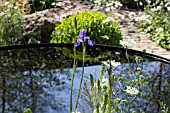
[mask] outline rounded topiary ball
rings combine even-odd
[[[78,38],[80,33],[82,29],[87,29],[87,36],[90,36],[90,39],[94,41],[98,44],[105,44],[109,45],[120,46],[119,41],[122,39],[119,25],[118,24],[112,17],[108,17],[104,14],[99,12],[92,12],[84,11],[84,12],[73,15],[68,18],[64,19],[62,23],[61,24],[57,24],[54,31],[53,30],[51,37],[52,35],[51,43],[75,43],[76,39]],[[76,16],[77,24],[77,29],[75,32],[74,22]]]

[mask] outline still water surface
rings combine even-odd
[[[31,108],[33,113],[69,113],[69,98],[72,72],[73,60],[73,46],[67,46],[63,47],[41,47],[31,48],[33,47],[26,48],[8,49],[4,49],[0,50],[0,57],[1,55],[0,64],[0,110],[3,113],[15,113],[13,112],[22,113],[26,108]],[[124,96],[124,91],[119,89],[126,89],[126,87],[130,85],[139,89],[143,93],[138,95],[131,104],[131,112],[134,111],[139,112],[143,111],[147,113],[151,112],[156,113],[161,110],[161,105],[160,107],[159,101],[163,102],[168,106],[170,106],[170,64],[159,61],[152,59],[139,56],[131,54],[128,55],[128,60],[126,57],[125,52],[120,51],[113,49],[115,48],[110,49],[101,47],[97,46],[99,47],[87,48],[85,70],[84,85],[87,85],[87,89],[89,89],[89,75],[92,74],[96,80],[99,78],[101,67],[102,69],[101,62],[109,60],[114,60],[122,64],[114,68],[115,80],[113,89],[115,92],[114,99],[120,98],[121,99],[130,99],[130,96]],[[74,107],[81,76],[82,64],[82,53],[81,48],[77,48],[77,57],[78,65],[75,76],[73,96],[73,105]],[[89,104],[81,97],[80,102],[80,106],[78,111],[88,113],[92,112]],[[127,109],[127,103],[119,103],[119,105],[125,112]],[[88,97],[85,93],[86,91],[84,88],[82,91],[82,97],[84,94],[89,101]],[[108,77],[107,73],[105,73],[105,77]]]

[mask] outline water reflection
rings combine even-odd
[[[68,47],[49,47],[29,48],[17,49],[1,50],[0,53],[0,98],[0,110],[4,113],[12,113],[16,112],[21,113],[27,108],[31,108],[33,113],[69,113],[69,95],[70,91],[71,79],[73,60],[73,50],[72,45]],[[137,96],[131,105],[132,110],[136,110],[137,113],[142,111],[156,113],[160,111],[161,107],[158,101],[159,100],[163,102],[168,106],[170,106],[170,91],[170,66],[169,64],[143,57],[129,54],[130,63],[129,64],[126,58],[126,55],[121,51],[108,50],[107,48],[96,47],[87,49],[85,73],[85,77],[84,81],[87,86],[82,93],[82,97],[89,88],[89,74],[93,74],[93,75],[97,80],[99,77],[101,68],[101,62],[109,59],[121,62],[121,65],[114,69],[115,77],[115,85],[113,89],[115,92],[114,99],[120,98],[123,99],[128,99],[131,97],[122,95],[125,93],[122,89],[126,89],[127,85],[132,85],[137,87],[142,93]],[[81,75],[82,53],[80,48],[78,48],[77,57],[78,62],[78,66],[75,77],[75,82],[73,100],[77,99],[76,98],[77,92]],[[86,113],[91,112],[90,104],[89,106],[86,100],[86,103],[82,98],[81,100],[80,105],[83,106],[79,110]],[[119,103],[119,106],[127,106],[127,103]],[[126,107],[122,108],[126,111]],[[106,78],[108,73],[105,73]]]

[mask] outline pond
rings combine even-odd
[[[74,52],[73,51],[73,44],[37,44],[33,45],[20,45],[5,47],[0,47],[0,104],[0,111],[3,113],[15,113],[13,112],[21,113],[29,107],[33,113],[69,113],[70,101],[70,91],[72,72]],[[89,97],[88,93],[90,86],[90,74],[92,74],[96,81],[100,76],[100,72],[102,68],[102,62],[110,60],[111,61],[120,62],[120,65],[113,67],[114,76],[113,99],[117,100],[113,106],[117,106],[122,109],[123,112],[127,111],[128,103],[119,100],[132,100],[130,106],[130,112],[134,111],[138,113],[142,111],[148,113],[150,112],[155,113],[160,112],[163,108],[162,106],[166,105],[167,109],[170,105],[170,60],[150,54],[145,53],[133,50],[116,47],[101,45],[96,45],[92,47],[87,46],[86,58],[85,67],[85,74],[83,82],[83,87],[82,91],[78,110],[82,113],[92,113],[91,107],[89,103]],[[80,81],[82,68],[82,52],[81,47],[77,47],[77,67],[75,77],[73,92],[73,106],[75,106],[75,101],[76,99]],[[125,91],[129,85],[137,88],[140,93],[135,96],[125,94]],[[105,71],[104,75],[107,79],[108,75]],[[127,52],[129,54],[124,54]]]

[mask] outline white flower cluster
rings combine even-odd
[[[130,12],[128,15],[128,17],[131,19],[135,19],[133,18],[137,16],[135,12]]]
[[[64,5],[64,3],[60,2],[54,2],[50,5],[54,6],[58,6],[63,7]]]
[[[140,92],[135,88],[130,86],[127,86],[127,90],[126,88],[125,92],[131,95],[136,95]]]
[[[162,7],[160,6],[156,6],[158,7],[150,8],[151,13],[152,12],[161,11]]]
[[[121,19],[125,19],[125,16],[119,13],[114,13],[115,16],[121,18]]]
[[[107,60],[109,61],[104,61],[103,64],[108,67],[110,68],[110,63],[111,65],[111,66],[116,67],[122,64],[119,62],[115,62],[115,60]]]
[[[101,82],[100,80],[100,87],[103,88],[105,86],[109,86],[108,78],[104,77],[103,77]],[[94,82],[94,87],[97,87],[97,82]]]
[[[96,9],[101,9],[101,7],[105,9],[104,10],[107,12],[110,12],[121,8],[119,7],[122,7],[122,4],[118,1],[113,1],[115,0],[110,1],[106,2],[108,1],[98,0],[94,0],[94,3],[96,7]]]
[[[116,21],[112,18],[114,17],[107,17],[104,21],[103,19],[103,23],[115,22]]]
[[[149,6],[151,4],[151,0],[146,0],[146,1],[148,4]]]
[[[165,5],[164,6],[168,9],[166,10],[170,11],[170,1],[166,1]]]
[[[170,11],[170,6],[166,8],[168,9],[166,10]]]
[[[143,13],[140,13],[138,16],[134,17],[135,21],[140,22],[145,22],[149,24],[153,23],[152,22],[152,16],[151,15],[147,15]]]
[[[50,4],[55,7],[60,7],[66,10],[68,10],[74,7],[71,5],[66,5],[66,4],[62,2],[54,2]],[[71,4],[71,3],[72,2],[68,1],[65,3]]]
[[[94,0],[94,3],[98,5],[101,5],[101,0]]]
[[[108,86],[108,78],[103,77],[100,85],[101,87]]]
[[[0,15],[0,17],[5,15],[5,12],[1,12]]]
[[[122,8],[122,4],[120,2],[116,1],[110,1],[106,3],[106,6],[105,11],[107,12],[115,10],[120,9],[121,6]]]
[[[122,5],[120,2],[116,1],[115,0],[114,4],[117,9],[118,9],[123,6]]]
[[[4,6],[8,6],[10,3],[9,2],[5,2],[4,5]]]
[[[145,29],[144,30],[145,32],[149,32],[153,29],[152,26],[149,26]]]
[[[148,33],[145,35],[149,38],[152,36],[150,35],[152,34]]]
[[[157,28],[155,31],[160,33],[164,31],[164,28],[160,27],[161,28]]]
[[[135,41],[131,39],[132,40],[128,39],[123,39],[125,40],[120,40],[120,44],[125,47],[128,47],[129,48],[135,45],[137,43]]]
[[[144,4],[140,1],[139,4],[141,6]]]
[[[100,87],[103,88],[105,86],[109,86],[108,80],[109,79],[104,77],[103,77],[101,82],[100,80]],[[97,87],[97,82],[94,82],[94,87],[98,88]]]
[[[151,13],[152,12],[156,12],[160,11],[164,8],[166,8],[169,12],[170,10],[170,1],[168,0],[163,0],[165,1],[161,1],[160,5],[158,6],[155,4],[154,3],[152,7],[154,8],[150,8]],[[158,2],[157,1],[157,3],[158,3]]]

